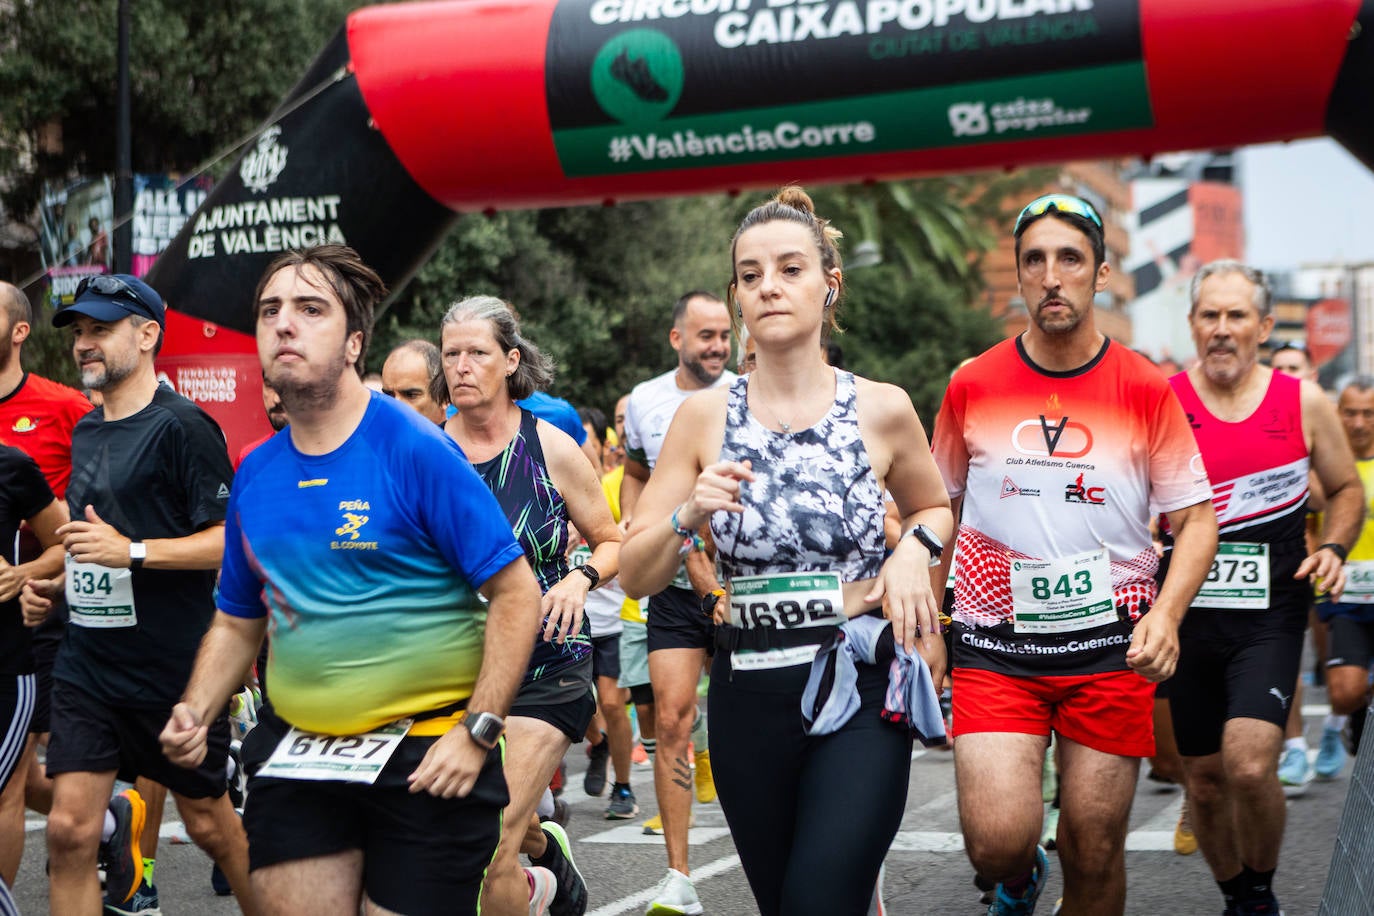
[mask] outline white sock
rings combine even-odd
[[[551,790],[546,787],[540,801],[537,806],[537,814],[541,821],[550,819],[553,815],[555,810],[554,799]]]
[[[104,819],[101,837],[101,843],[108,842],[113,836],[116,830],[116,821],[112,812],[107,809],[104,813]]]
[[[1329,714],[1326,718],[1324,728],[1328,730],[1334,730],[1338,731],[1344,728],[1347,723],[1348,716],[1344,715],[1339,715]]]
[[[1285,740],[1285,749],[1298,749],[1305,752],[1309,749],[1304,737],[1300,736]]]

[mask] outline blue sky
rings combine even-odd
[[[1320,139],[1245,148],[1241,154],[1241,177],[1243,181],[1247,259],[1262,270],[1292,268],[1308,263],[1338,260],[1374,262],[1374,174],[1332,140]]]

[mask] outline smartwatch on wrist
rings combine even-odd
[[[595,589],[599,584],[601,577],[599,573],[594,567],[589,564],[584,564],[576,568],[588,578],[590,582],[590,588]]]
[[[146,543],[139,541],[131,541],[129,548],[130,569],[141,569],[146,558]]]
[[[907,534],[925,546],[930,554],[930,567],[935,567],[940,564],[944,546],[942,542],[930,527],[920,523]]]
[[[470,713],[463,718],[462,723],[469,733],[473,741],[480,746],[489,750],[495,747],[504,729],[504,720],[500,717],[488,712]]]
[[[1333,542],[1320,545],[1319,549],[1325,549],[1329,550],[1337,555],[1343,563],[1347,561],[1347,550],[1343,545]]]

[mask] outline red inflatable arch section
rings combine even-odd
[[[784,181],[832,183],[1247,144],[1331,134],[1367,164],[1374,165],[1374,123],[1366,112],[1374,77],[1374,0],[833,0],[461,0],[370,7],[354,13],[157,263],[148,278],[173,308],[162,365],[171,381],[217,415],[235,444],[264,431],[252,338],[251,294],[265,265],[282,250],[336,239],[354,246],[395,291],[423,263],[459,212],[571,205],[775,186]]]

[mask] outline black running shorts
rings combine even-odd
[[[1358,621],[1343,615],[1338,615],[1331,618],[1328,622],[1329,627],[1327,667],[1352,666],[1368,669],[1374,659],[1374,621]]]
[[[620,678],[620,633],[593,638],[593,650],[592,657],[594,678],[606,677],[616,679]]]
[[[29,740],[31,718],[35,704],[36,678],[34,674],[0,675],[0,792],[4,791],[22,759],[24,750]],[[21,781],[26,777],[20,774]]]
[[[502,809],[510,802],[502,766],[503,744],[490,751],[473,791],[463,798],[447,799],[409,791],[407,778],[417,767],[437,737],[406,737],[373,784],[250,777],[244,819],[249,842],[251,871],[358,849],[364,856],[364,890],[369,899],[389,911],[416,916],[442,916],[476,912],[483,877],[500,839]],[[245,745],[244,760],[249,772],[254,774],[287,730],[284,722],[272,715],[249,734],[253,746]]]
[[[596,695],[592,688],[592,666],[589,657],[584,665],[578,665],[573,671],[541,677],[521,686],[509,713],[546,722],[563,733],[575,745],[587,737],[587,728],[596,712]],[[559,680],[569,682],[579,677],[581,686],[571,700],[566,698],[568,684],[559,684]]]
[[[227,791],[226,761],[230,742],[227,714],[221,714],[209,727],[207,756],[200,766],[191,770],[174,764],[164,756],[158,737],[170,718],[171,707],[147,709],[109,703],[66,681],[54,680],[51,696],[51,735],[46,757],[49,777],[69,772],[96,772],[117,771],[119,778],[131,782],[141,775],[165,786],[174,793],[190,798],[217,798]]]
[[[665,649],[705,649],[709,653],[713,651],[715,625],[710,614],[703,611],[701,601],[692,590],[670,586],[649,598],[647,631],[649,652]]]
[[[1169,684],[1170,709],[1178,748],[1182,756],[1206,756],[1221,751],[1224,723],[1233,718],[1251,718],[1269,722],[1282,730],[1286,724],[1300,665],[1306,621],[1305,607],[1301,613],[1252,612],[1193,608],[1180,627],[1180,659]]]

